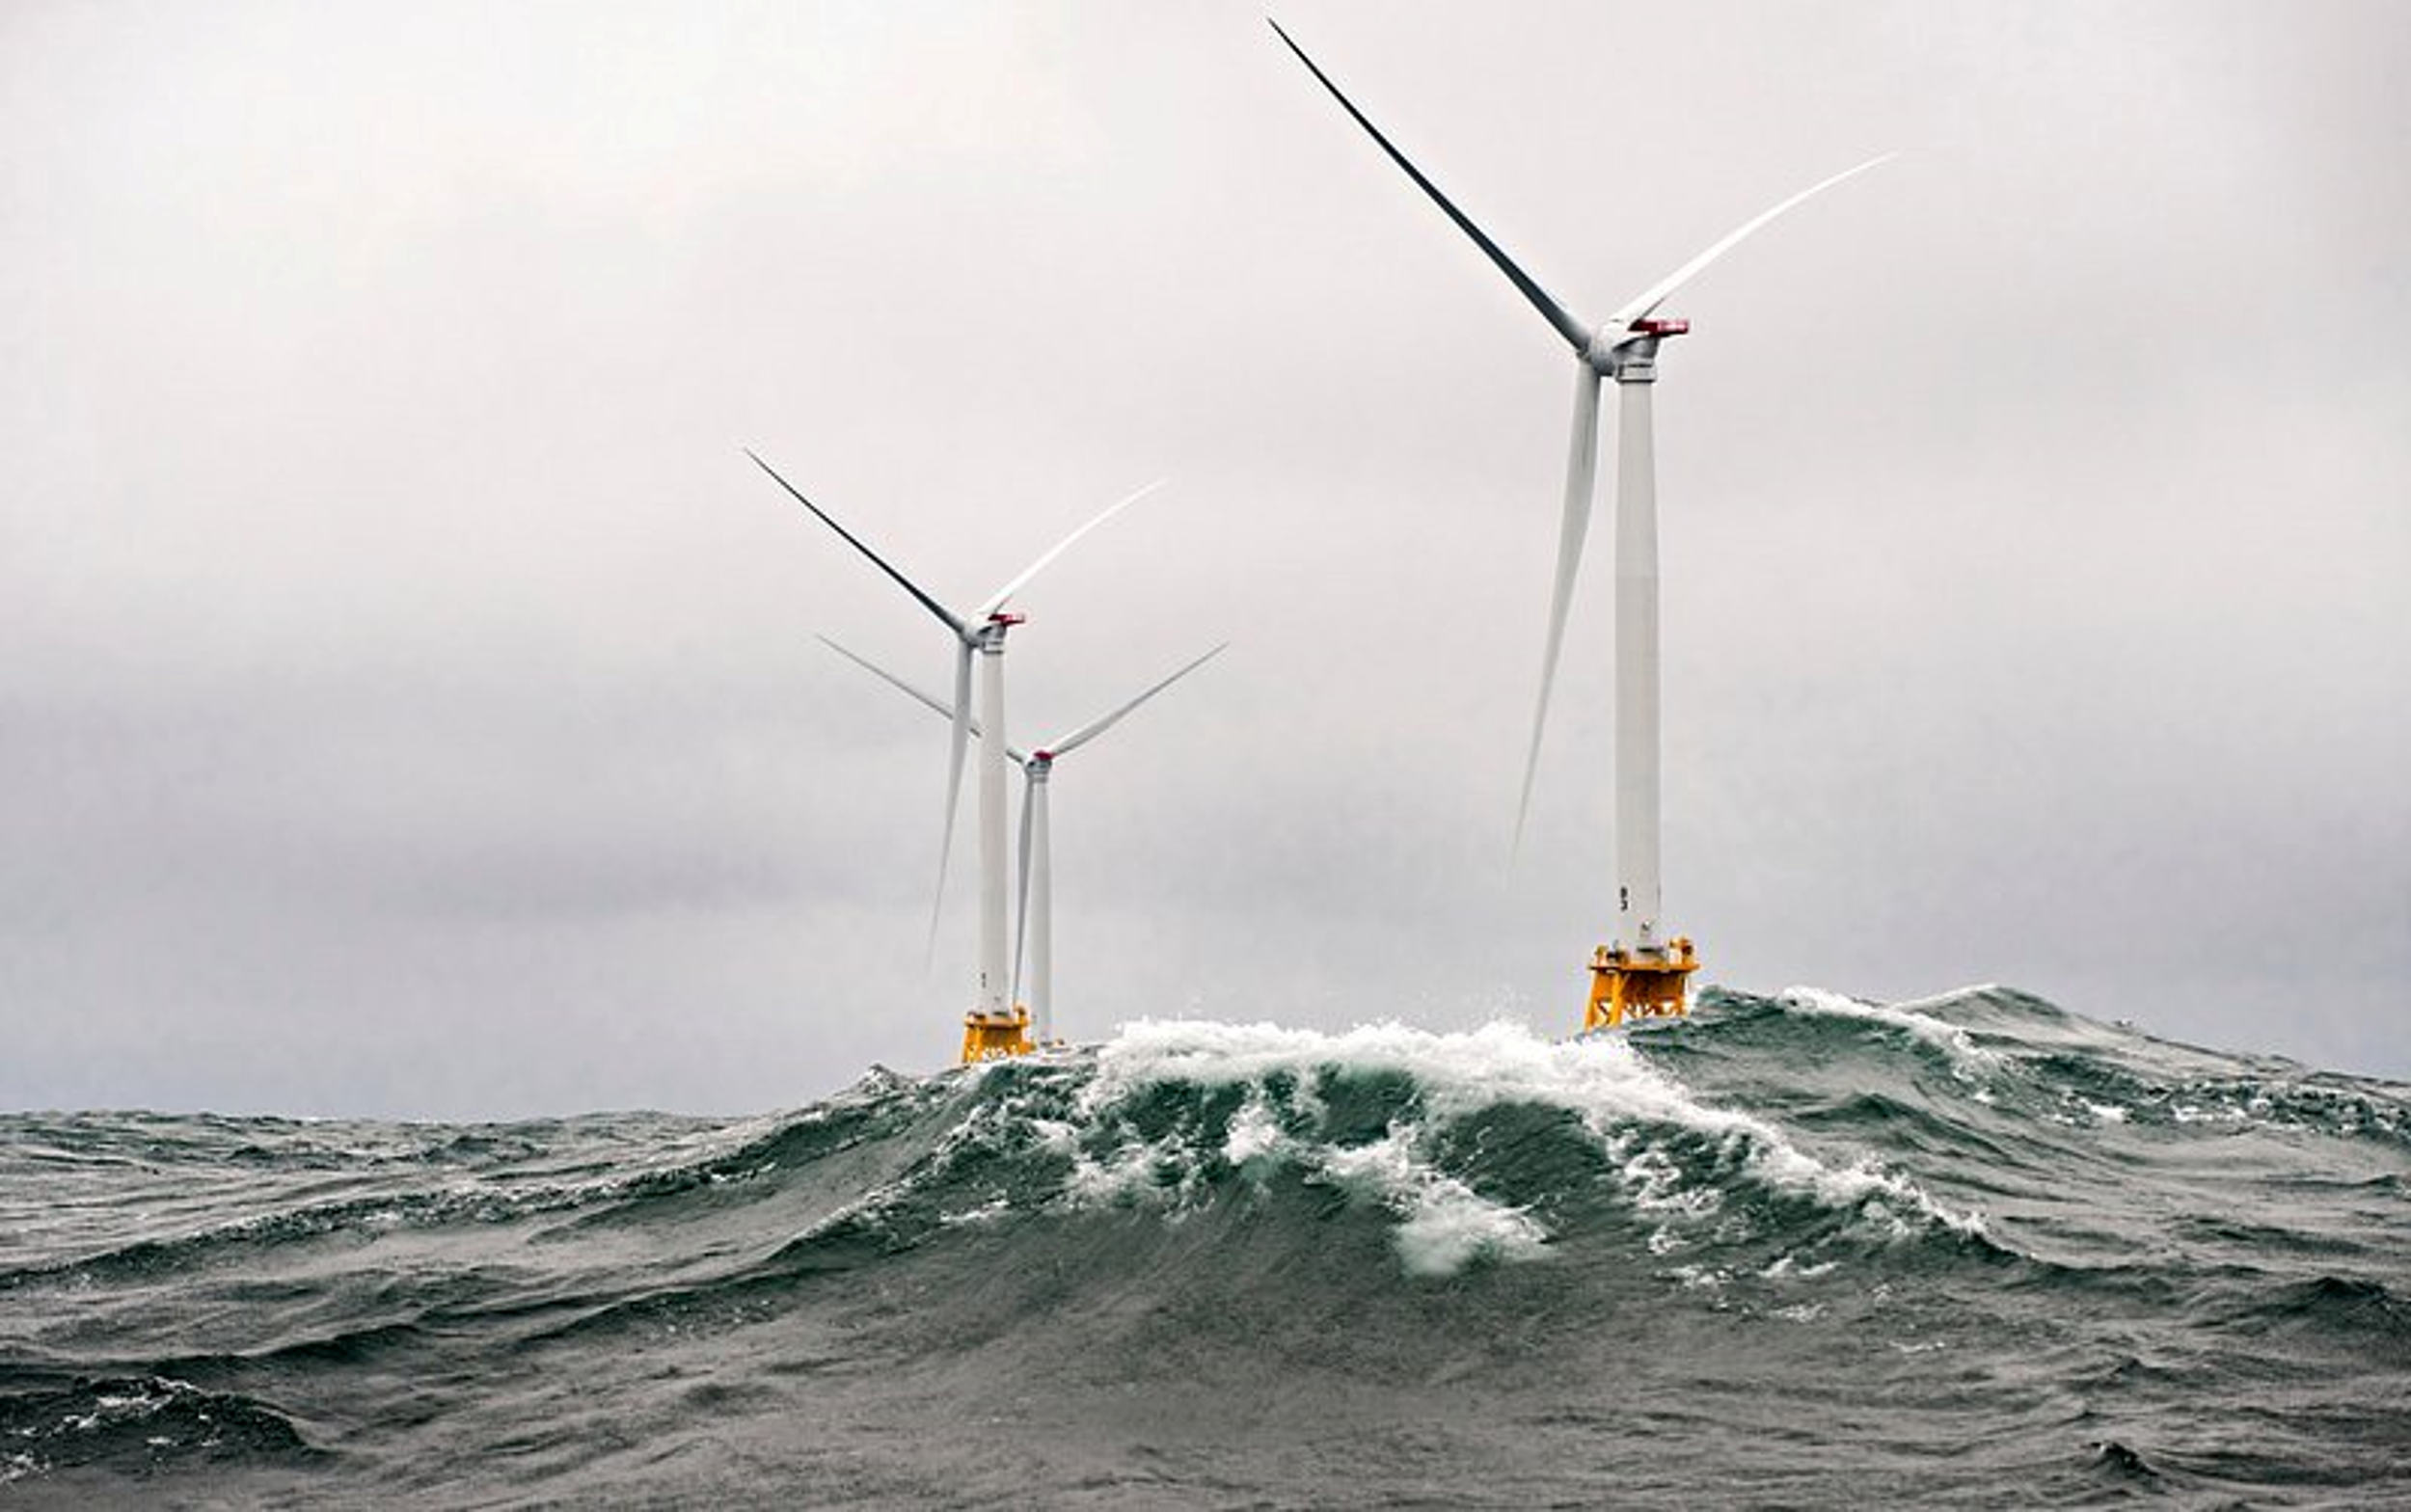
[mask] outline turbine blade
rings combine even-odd
[[[1514,846],[1519,850],[1531,800],[1554,681],[1587,528],[1595,484],[1600,375],[1587,362],[1578,361],[1576,392],[1559,546],[1537,699],[1516,820]]]
[[[1592,334],[1581,320],[1546,292],[1428,178],[1374,125],[1283,29],[1268,17],[1268,24],[1324,88],[1386,153],[1483,253],[1553,327],[1580,353],[1587,348]]]
[[[943,891],[951,849],[952,826],[959,804],[959,794],[972,719],[970,710],[973,643],[967,639],[958,641],[954,705],[949,712],[952,722],[948,783],[942,824],[940,863],[931,926],[929,947],[933,958],[942,906]]]
[[[1097,737],[1158,693],[1228,648],[1229,642],[1224,642],[1193,660],[1113,711],[1066,736],[1044,748],[1055,756],[1065,755]]]
[[[1029,906],[1032,843],[1032,821],[1035,779],[1026,766],[1019,835],[1017,897],[1011,1002],[1016,1007],[1021,1003],[1022,973]]]
[[[1164,480],[1159,479],[1148,484],[1101,512],[1066,537],[999,589],[975,611],[975,617],[983,621],[1000,609],[1009,599],[1080,538],[1123,510],[1163,486]]]
[[[953,710],[945,701],[876,664],[827,636],[818,635],[817,639],[832,650],[918,701],[941,717],[952,719]],[[976,716],[969,716],[965,723],[971,738],[981,738],[982,728]],[[1017,765],[1026,762],[1027,755],[1008,743],[1005,754]]]
[[[1746,238],[1784,213],[1816,195],[1890,159],[1896,153],[1886,153],[1861,163],[1801,191],[1747,222],[1618,310],[1604,328],[1612,337],[1626,330],[1633,321],[1644,318],[1676,290]]]
[[[963,620],[955,615],[871,549],[798,490],[750,448],[745,448],[745,454],[787,492],[853,547],[959,635],[968,634],[968,628]]]
[[[953,711],[946,702],[876,664],[827,636],[818,635],[817,639],[833,651],[919,702],[942,717],[952,717]],[[978,724],[974,718],[968,726],[969,734],[976,737],[981,733]]]

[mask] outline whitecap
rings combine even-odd
[[[1966,1081],[1976,1080],[1977,1074],[1996,1068],[2000,1060],[1998,1053],[1977,1045],[1964,1028],[1903,1006],[1865,1002],[1821,988],[1797,986],[1785,989],[1777,997],[1787,1010],[1876,1023],[1900,1030],[1942,1051],[1952,1065],[1954,1074]]]
[[[1453,1275],[1475,1259],[1530,1260],[1544,1255],[1548,1231],[1525,1210],[1483,1198],[1465,1183],[1437,1170],[1420,1156],[1418,1133],[1412,1126],[1394,1126],[1386,1138],[1367,1145],[1325,1150],[1316,1161],[1323,1177],[1369,1195],[1402,1220],[1392,1240],[1407,1274],[1433,1278]]]

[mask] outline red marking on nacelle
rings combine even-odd
[[[1051,762],[1055,754],[1051,750],[1040,749],[1032,753],[1032,761],[1043,763]]]
[[[1680,336],[1689,333],[1690,323],[1687,318],[1642,318],[1634,320],[1628,329],[1639,334],[1659,337]]]
[[[989,617],[989,623],[1008,628],[1027,621],[1025,615],[999,610],[991,613]]]

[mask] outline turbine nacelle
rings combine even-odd
[[[1621,329],[1604,328],[1594,334],[1581,354],[1581,360],[1601,377],[1620,381],[1650,377],[1660,341],[1689,333],[1690,321],[1678,318],[1641,317]]]
[[[1010,629],[1025,622],[1026,616],[1000,610],[989,613],[984,620],[974,623],[962,637],[966,656],[971,648],[1001,655]]]

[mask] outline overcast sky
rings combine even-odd
[[[1448,1026],[1502,1012],[1570,1030],[1612,914],[1609,530],[1593,533],[1525,853],[1507,854],[1561,490],[1569,364],[1560,342],[1238,5],[119,5],[14,0],[0,26],[0,1105],[491,1117],[621,1106],[733,1111],[800,1103],[881,1063],[944,1065],[971,992],[972,869],[959,864],[935,964],[922,958],[945,763],[943,726],[814,644],[822,632],[942,685],[946,634],[749,467],[749,445],[943,597],[974,603],[1078,521],[1150,478],[1171,485],[1079,545],[1022,599],[1010,712],[1031,741],[1084,720],[1221,638],[1233,650],[1057,770],[1055,816],[1059,1022],[1079,1039],[1143,1013]],[[2411,1076],[2411,9],[2384,3],[1424,6],[1296,0],[1276,14],[1366,109],[1562,301],[1596,317],[1768,202],[1880,150],[1903,155],[1793,214],[1687,288],[1656,397],[1665,583],[1666,922],[1699,940],[1707,979],[1760,992],[1802,983],[1890,1000],[1997,981],[2169,1036]]]

